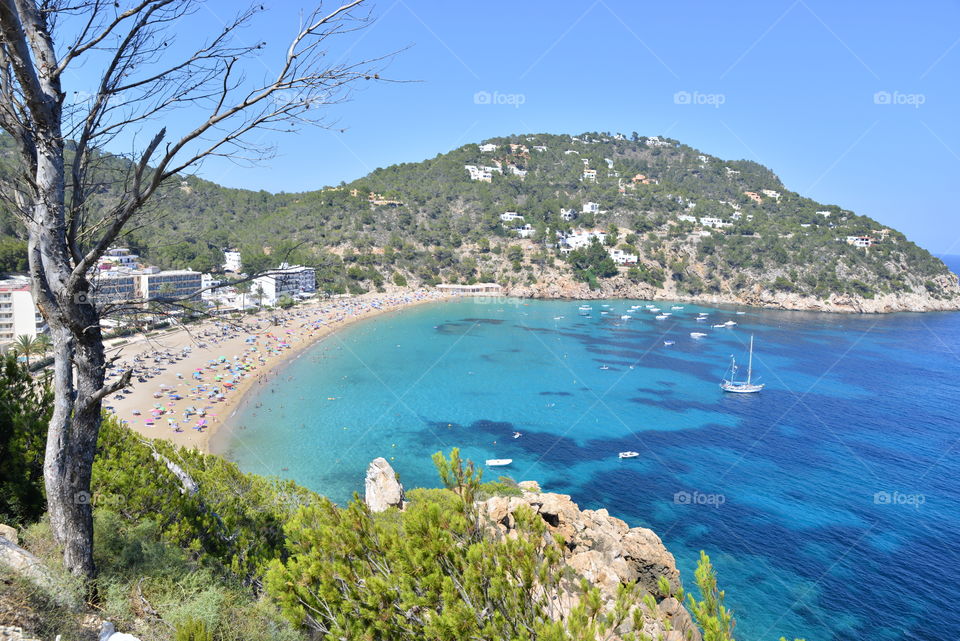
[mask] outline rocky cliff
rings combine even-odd
[[[664,300],[708,304],[724,304],[787,310],[841,313],[875,313],[953,311],[960,310],[960,288],[950,277],[943,277],[942,287],[954,294],[946,298],[918,293],[901,293],[879,294],[869,298],[846,293],[835,293],[824,299],[791,292],[775,291],[756,285],[740,292],[731,291],[693,295],[680,292],[669,283],[662,288],[643,283],[634,283],[623,276],[602,280],[596,289],[591,289],[586,283],[575,280],[570,274],[558,272],[540,275],[536,283],[511,285],[505,288],[505,294],[518,297],[541,299],[571,299],[584,300],[615,299]]]
[[[680,575],[672,555],[653,531],[645,528],[629,527],[623,520],[610,516],[607,510],[581,510],[568,495],[545,493],[533,482],[522,482],[523,496],[492,497],[482,503],[482,511],[490,518],[492,533],[508,537],[515,526],[514,513],[523,507],[530,508],[545,521],[550,532],[562,536],[565,547],[565,562],[570,569],[599,588],[606,602],[606,607],[612,607],[620,585],[637,584],[643,591],[653,596],[657,604],[655,609],[642,606],[643,624],[642,632],[651,638],[666,641],[700,641],[701,635],[686,609],[674,596],[681,588]],[[561,611],[569,609],[577,600],[572,592],[555,596]],[[664,578],[669,586],[669,594],[664,594],[659,584]],[[628,621],[619,633],[631,632],[632,622]]]

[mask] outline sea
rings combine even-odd
[[[389,459],[407,488],[439,485],[430,455],[457,447],[471,460],[513,459],[507,467],[485,468],[485,479],[537,480],[545,490],[569,494],[583,508],[605,508],[631,525],[654,529],[676,558],[688,591],[701,549],[710,556],[735,617],[737,640],[752,641],[804,638],[808,641],[960,640],[960,313],[844,315],[629,300],[591,301],[589,313],[579,311],[581,302],[490,298],[424,305],[353,324],[304,352],[271,381],[247,397],[220,449],[247,471],[292,479],[343,504],[362,491],[366,465],[378,455]],[[745,378],[750,338],[754,337],[753,381],[766,384],[761,394],[724,394],[718,385],[735,357]],[[672,315],[658,321],[648,304]],[[637,458],[619,459],[618,451],[638,451]],[[960,258],[946,257],[953,270],[960,271]]]

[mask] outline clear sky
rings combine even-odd
[[[395,58],[385,73],[391,78],[418,81],[404,84],[368,83],[347,103],[330,108],[345,133],[314,129],[276,137],[279,155],[258,168],[248,170],[223,161],[206,163],[199,175],[228,186],[279,191],[302,191],[357,178],[377,167],[428,158],[468,142],[510,133],[605,131],[669,136],[724,159],[752,159],[772,168],[789,188],[823,202],[841,205],[895,227],[935,253],[960,253],[960,117],[960,3],[954,0],[841,2],[827,0],[699,1],[644,2],[625,0],[488,0],[476,3],[430,0],[382,0],[372,6],[376,22],[364,31],[345,36],[331,56],[363,57],[409,47]],[[269,0],[255,33],[272,44],[282,42],[297,25],[300,2]],[[237,3],[217,0],[179,30],[189,38],[218,25],[218,18],[234,11]],[[262,58],[265,70],[276,66],[269,48]]]

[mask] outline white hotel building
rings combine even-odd
[[[304,295],[313,295],[316,291],[316,271],[313,267],[297,266],[291,266],[283,262],[278,269],[266,275],[255,278],[252,282],[251,291],[254,300],[258,300],[262,296],[263,303],[269,305],[276,305],[280,298],[284,296],[291,298]]]
[[[44,329],[44,321],[34,303],[31,290],[30,280],[26,277],[14,277],[0,280],[0,345],[7,344],[14,342],[18,336],[25,335],[33,338]]]

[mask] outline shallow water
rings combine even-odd
[[[641,301],[595,301],[590,317],[578,315],[578,301],[477,300],[422,306],[349,327],[302,354],[274,381],[246,399],[225,449],[245,470],[293,479],[342,503],[361,490],[366,464],[377,455],[389,459],[407,487],[437,485],[430,454],[456,446],[472,459],[513,458],[511,466],[487,471],[488,480],[502,472],[518,480],[535,479],[548,490],[569,493],[583,507],[603,507],[632,524],[654,528],[675,556],[689,588],[699,549],[710,553],[738,620],[738,640],[756,641],[796,635],[811,640],[960,639],[960,617],[953,606],[960,583],[957,533],[960,528],[960,428],[954,416],[960,395],[960,313],[860,316],[724,309],[687,304],[667,320],[656,321]],[[768,386],[760,395],[726,395],[717,388],[732,355],[745,360],[750,334],[756,337],[755,375]],[[729,318],[740,324],[730,330],[708,327]],[[638,459],[618,460],[621,450],[638,450]],[[699,311],[710,311],[710,323],[694,321]],[[708,332],[704,340],[691,339],[690,331]]]

